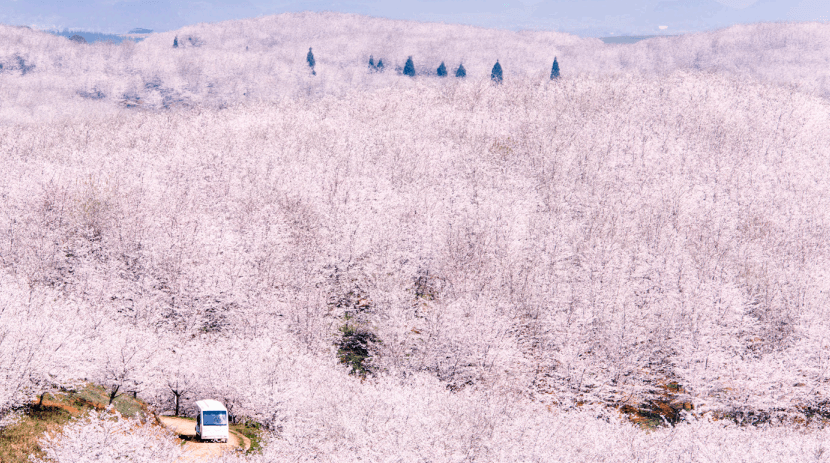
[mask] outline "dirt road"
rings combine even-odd
[[[239,447],[246,451],[250,446],[250,439],[233,432],[229,433],[228,443],[200,442],[196,441],[195,425],[195,421],[177,417],[159,416],[160,421],[168,428],[178,435],[179,438],[185,441],[185,449],[189,451],[191,455],[188,461],[199,461],[208,458],[219,456],[224,452],[233,451]]]

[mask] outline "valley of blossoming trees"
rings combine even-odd
[[[826,423],[830,416],[830,84],[826,72],[830,24],[761,24],[619,46],[554,32],[509,32],[461,26],[385,20],[352,15],[303,13],[193,26],[136,42],[81,44],[26,28],[0,27],[0,427],[40,394],[88,381],[106,386],[112,397],[136,393],[160,413],[191,413],[195,399],[222,400],[234,418],[260,422],[269,432],[262,454],[222,457],[223,461],[623,462],[830,461]],[[96,413],[43,440],[48,462],[101,461],[128,454],[137,462],[174,461],[183,453],[170,436],[140,422]],[[466,78],[439,78],[434,71],[443,62],[451,71],[464,64]],[[370,55],[386,63],[385,73],[366,69]],[[409,55],[417,72],[413,79],[400,74]],[[504,74],[499,86],[489,77],[497,59]],[[554,56],[562,77],[549,79]],[[314,76],[306,58],[314,50]]]

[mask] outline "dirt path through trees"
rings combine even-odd
[[[195,425],[195,421],[177,417],[158,416],[163,425],[170,429],[177,434],[179,438],[185,441],[185,449],[190,453],[190,457],[185,461],[200,461],[204,459],[220,456],[223,452],[232,451],[240,447],[244,450],[250,448],[251,443],[249,439],[234,432],[229,432],[228,443],[208,442],[200,442],[196,440]]]

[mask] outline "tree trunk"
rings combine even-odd
[[[115,386],[111,391],[109,395],[109,405],[111,405],[115,398],[117,398],[119,394],[118,395],[118,391],[120,388],[120,384],[119,386]]]

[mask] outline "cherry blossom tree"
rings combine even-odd
[[[199,383],[200,378],[199,371],[203,369],[202,365],[197,361],[201,358],[195,353],[196,349],[185,347],[173,348],[171,351],[172,355],[166,357],[160,369],[160,374],[173,398],[174,416],[179,416],[182,409],[182,402],[188,398],[196,389]]]
[[[124,418],[116,411],[96,411],[72,420],[58,432],[44,437],[40,443],[45,455],[44,459],[35,458],[31,461],[56,463],[86,461],[112,461],[125,460],[148,463],[177,461],[188,457],[188,452],[183,449],[172,432],[160,426],[141,421],[137,418]]]

